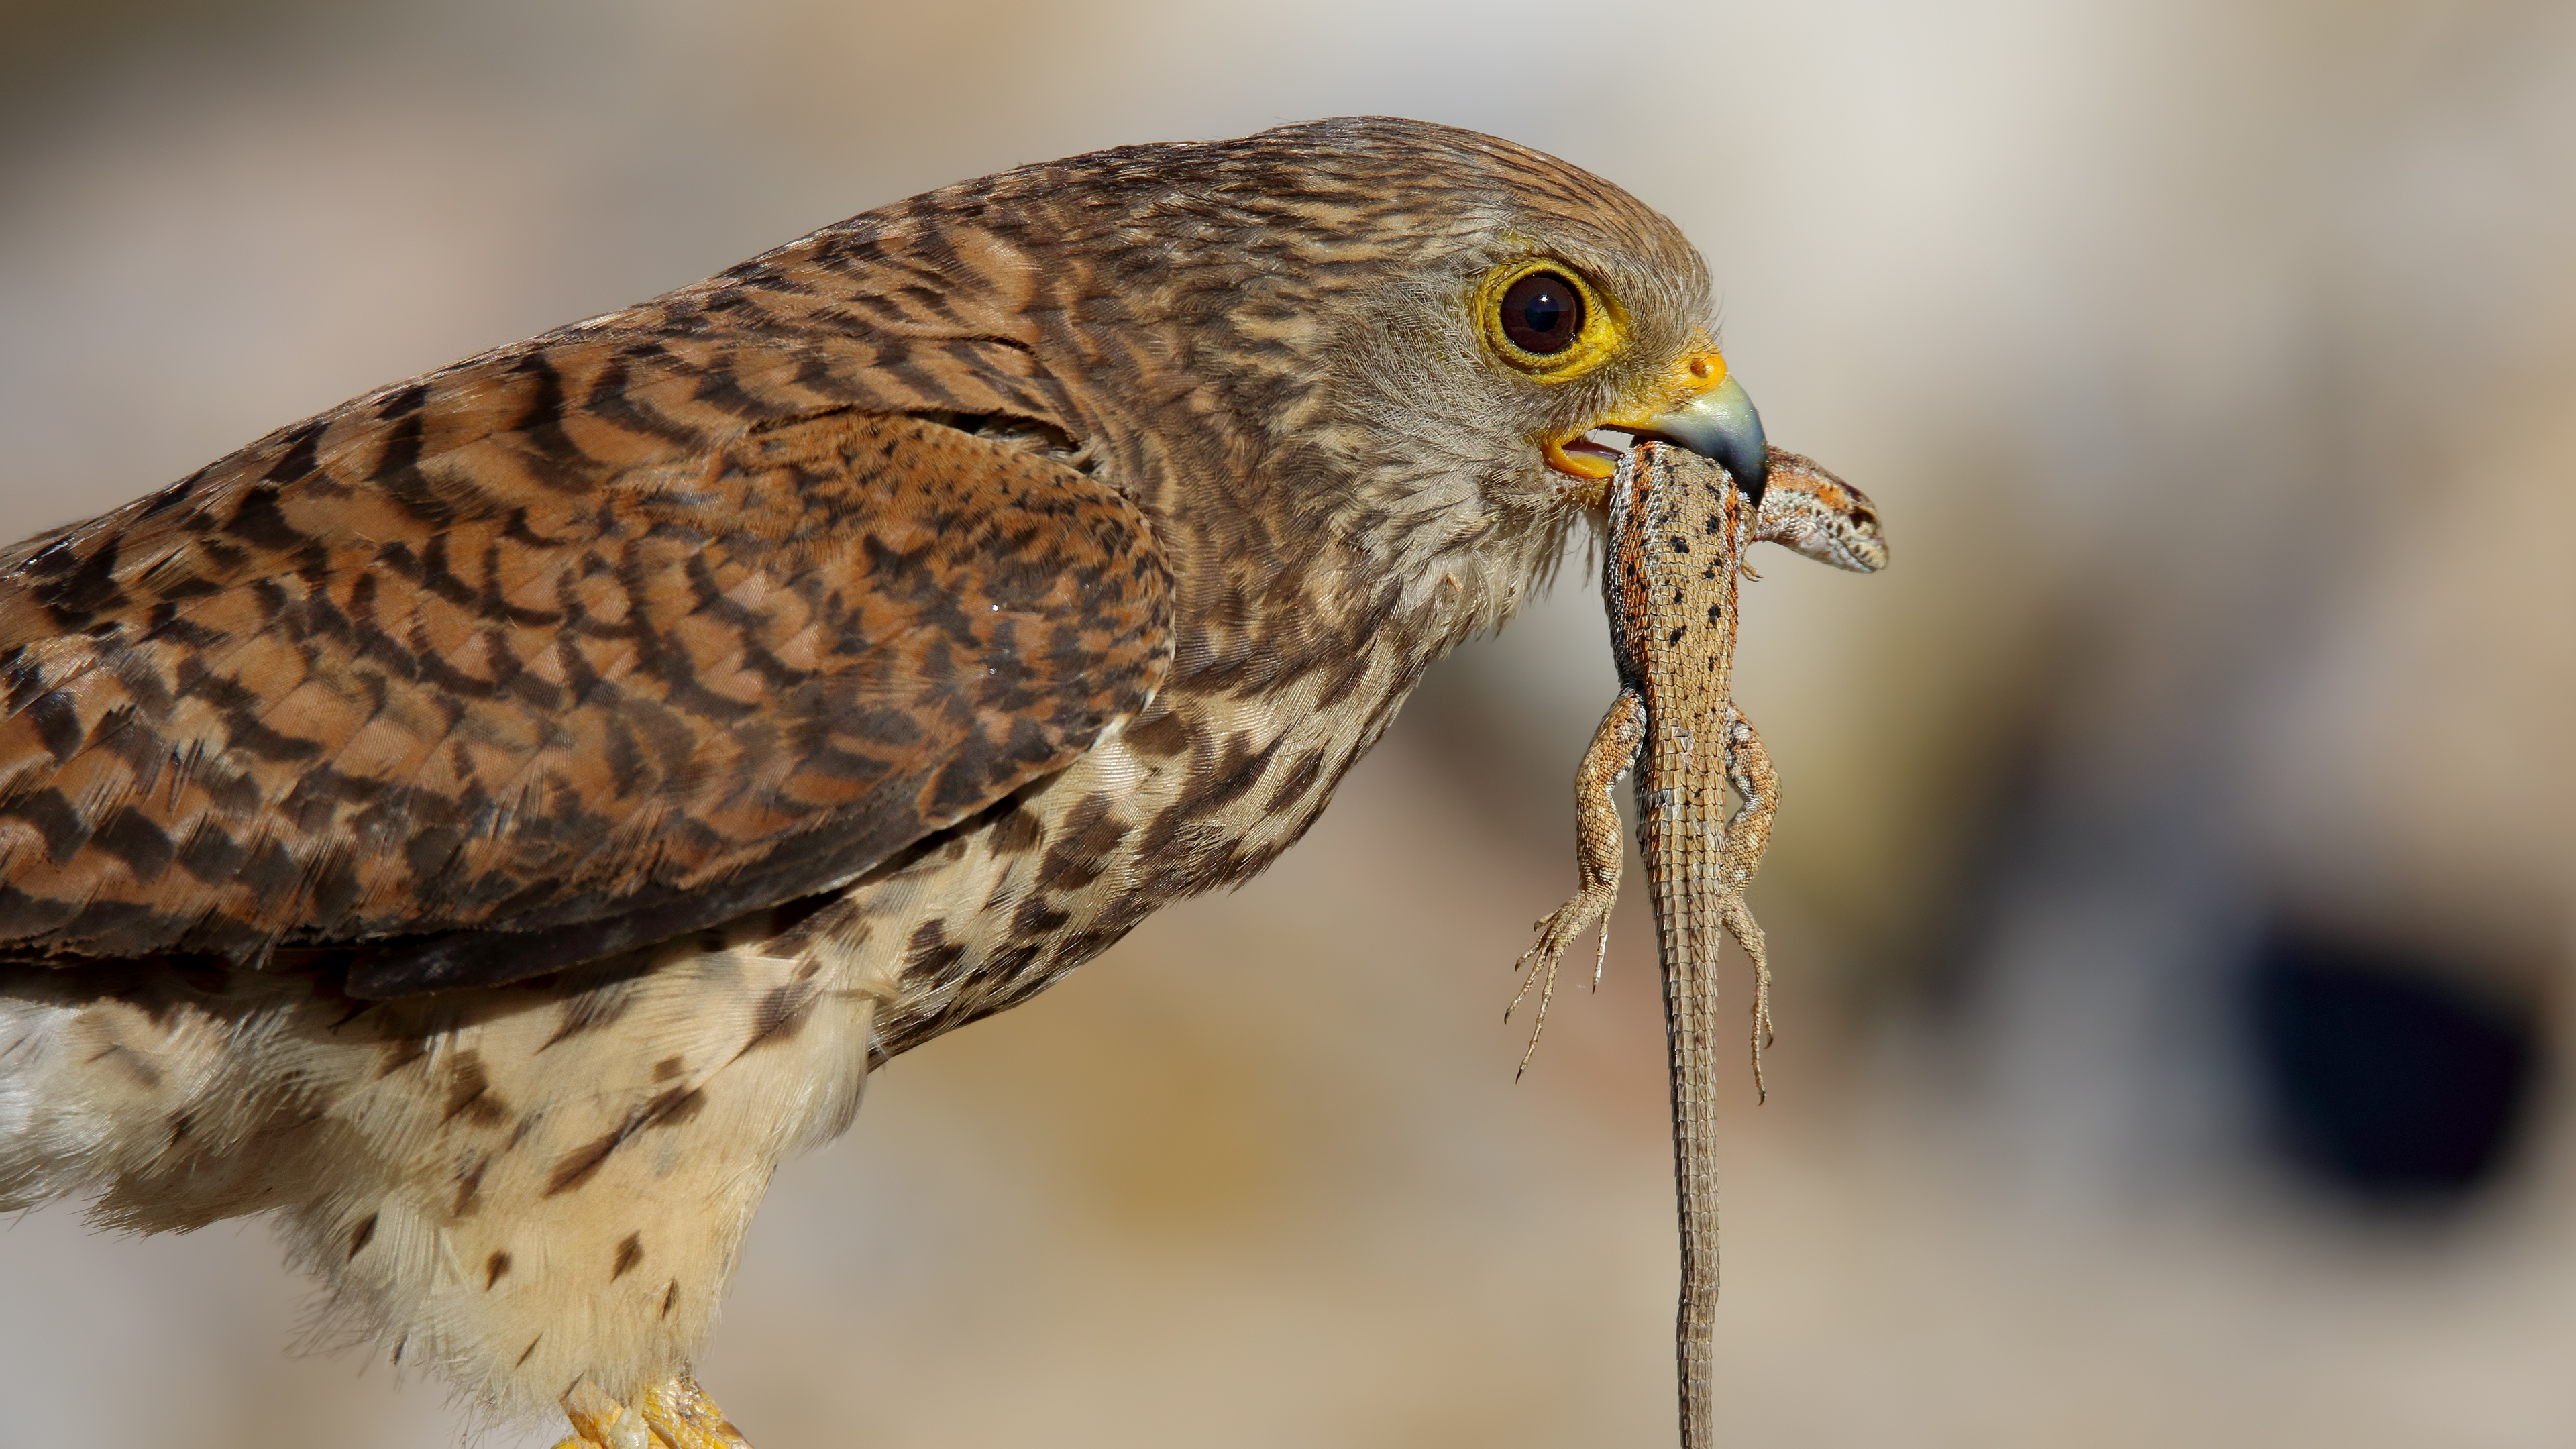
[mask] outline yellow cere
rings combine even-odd
[[[1695,335],[1692,348],[1676,361],[1658,388],[1593,425],[1634,430],[1650,427],[1655,417],[1684,405],[1724,384],[1728,374],[1728,363],[1703,332]]]

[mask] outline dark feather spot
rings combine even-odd
[[[1306,796],[1320,778],[1325,762],[1325,752],[1321,749],[1308,752],[1280,782],[1268,799],[1266,808],[1274,812],[1284,810]]]
[[[451,1215],[460,1219],[475,1216],[479,1211],[479,1190],[482,1179],[492,1160],[486,1156],[478,1159],[473,1167],[458,1178],[456,1197],[451,1208]],[[506,1267],[506,1255],[502,1259]]]
[[[263,482],[292,482],[312,472],[316,466],[318,442],[327,430],[327,423],[317,419],[296,428],[291,444],[279,458],[262,476]]]
[[[45,840],[49,862],[58,865],[68,862],[89,839],[88,823],[59,790],[47,789],[10,802],[5,813],[31,824]]]
[[[318,742],[285,733],[246,713],[227,713],[227,745],[266,760],[284,763],[298,763],[310,761],[322,755],[322,747]]]
[[[1170,809],[1201,817],[1224,808],[1248,791],[1259,779],[1283,741],[1277,738],[1256,749],[1249,733],[1239,733],[1229,737],[1224,754],[1208,769],[1195,772],[1181,800]]]
[[[966,951],[965,944],[946,941],[943,922],[934,920],[921,924],[909,939],[903,978],[937,981]]]
[[[631,983],[619,982],[580,993],[564,1003],[557,1028],[540,1049],[544,1050],[568,1038],[609,1026],[623,1016],[632,1005],[633,993]]]
[[[611,1277],[612,1282],[634,1268],[643,1260],[644,1254],[640,1240],[640,1232],[634,1232],[626,1236],[617,1246]]]
[[[765,994],[755,1013],[753,1028],[742,1049],[746,1053],[762,1046],[791,1039],[799,1032],[819,997],[809,984],[790,982],[773,988]]]
[[[1178,713],[1166,710],[1148,721],[1133,725],[1125,731],[1123,738],[1130,748],[1140,755],[1168,758],[1185,753],[1189,747],[1189,727]]]
[[[420,1059],[427,1053],[428,1043],[426,1038],[405,1038],[388,1044],[379,1056],[375,1077],[380,1080]]]
[[[351,1260],[368,1245],[375,1233],[379,1215],[371,1213],[353,1229],[345,1258]]]
[[[504,1276],[511,1270],[512,1258],[506,1251],[495,1251],[487,1258],[486,1267],[487,1280],[486,1285],[487,1293]],[[534,1345],[533,1340],[530,1346],[532,1351]],[[525,1354],[520,1359],[524,1362]]]
[[[1008,806],[994,827],[990,846],[996,855],[1008,856],[1022,853],[1038,845],[1043,840],[1043,830],[1036,816],[1030,811],[1013,804]]]
[[[459,1052],[451,1061],[449,1086],[442,1123],[449,1122],[464,1114],[473,1125],[496,1126],[506,1115],[506,1106],[498,1097],[490,1093],[488,1076],[476,1051]]]
[[[382,451],[369,475],[371,481],[385,482],[413,469],[421,456],[425,429],[418,409],[427,392],[424,388],[399,400],[409,402],[400,421],[387,437]],[[418,506],[419,500],[395,492],[396,501],[414,505],[411,511],[430,522],[445,522],[452,513],[450,508],[434,503],[426,508]]]
[[[120,551],[118,541],[112,534],[96,542],[77,568],[67,575],[35,586],[30,592],[44,602],[60,627],[75,630],[90,622],[100,611],[111,609],[124,602],[126,597],[114,578]]]
[[[95,846],[123,862],[134,879],[140,884],[149,884],[157,879],[172,861],[175,851],[168,837],[149,819],[135,809],[118,810],[92,838]]]
[[[1047,937],[1071,920],[1070,914],[1049,904],[1049,898],[1042,894],[1032,894],[1021,903],[1012,920],[1012,931],[1025,940]]]
[[[576,1188],[593,1176],[629,1135],[628,1130],[621,1127],[568,1154],[560,1160],[542,1196],[551,1197]]]
[[[390,396],[379,406],[376,416],[378,420],[392,421],[411,416],[421,410],[429,394],[428,384],[418,383],[404,388]]]
[[[1128,829],[1108,819],[1112,801],[1106,793],[1094,792],[1075,804],[1063,821],[1064,840],[1048,852],[1038,875],[1039,885],[1050,890],[1071,890],[1090,885],[1104,871]]]
[[[69,694],[58,689],[38,696],[24,708],[23,713],[35,726],[40,741],[58,762],[68,761],[78,750],[84,737],[76,706]]]
[[[706,1100],[701,1090],[675,1087],[656,1097],[646,1110],[647,1125],[657,1128],[681,1127],[692,1120],[703,1110]]]
[[[676,1303],[678,1285],[676,1279],[672,1279],[669,1284],[662,1302],[660,1313],[661,1317],[667,1319]]]
[[[110,1044],[87,1058],[85,1065],[94,1065],[102,1061],[110,1061],[145,1090],[155,1089],[161,1084],[162,1073],[142,1056],[122,1044]]]
[[[279,489],[264,484],[247,490],[243,493],[232,517],[224,526],[226,532],[243,539],[263,550],[284,553],[292,552],[305,542],[305,536],[288,522],[279,503]]]

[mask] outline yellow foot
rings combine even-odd
[[[632,1404],[620,1404],[585,1383],[566,1395],[564,1407],[576,1433],[561,1442],[554,1449],[751,1449],[746,1441],[689,1374],[683,1374],[645,1390]]]

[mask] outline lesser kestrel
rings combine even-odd
[[[967,182],[858,216],[653,301],[477,356],[286,427],[156,494],[0,554],[0,1210],[90,1192],[100,1222],[154,1231],[273,1211],[341,1323],[511,1413],[562,1404],[588,1446],[738,1443],[687,1376],[744,1231],[779,1159],[842,1131],[874,1064],[1043,989],[1170,901],[1250,877],[1301,835],[1434,659],[1513,613],[1599,500],[1610,466],[1589,430],[1648,432],[1716,457],[1758,493],[1764,446],[1710,336],[1706,270],[1674,225],[1607,181],[1509,142],[1413,121],[1351,118],[1212,143],[1126,147]]]

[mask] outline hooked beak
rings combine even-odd
[[[1759,415],[1739,382],[1730,374],[1719,385],[1682,406],[1645,420],[1636,430],[1641,438],[1661,438],[1725,466],[1735,485],[1755,508],[1759,506],[1766,486],[1768,470],[1766,441]]]
[[[1681,359],[1666,387],[1658,388],[1651,401],[1624,409],[1592,425],[1669,442],[1721,464],[1752,505],[1758,507],[1768,479],[1767,446],[1760,418],[1749,397],[1714,348],[1702,346]],[[1577,436],[1548,444],[1543,450],[1550,467],[1591,483],[1607,479],[1615,469],[1617,456]]]

